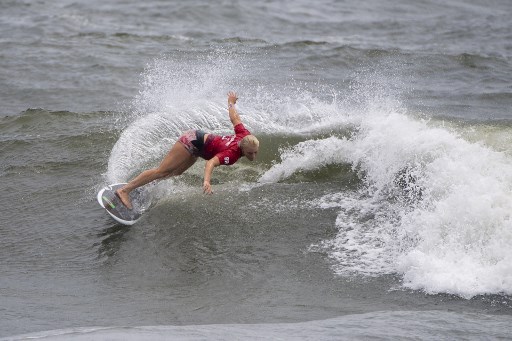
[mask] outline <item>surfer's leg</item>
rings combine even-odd
[[[152,181],[168,177],[182,174],[183,172],[194,164],[197,158],[189,153],[185,147],[180,142],[173,144],[173,146],[166,156],[162,161],[158,167],[144,171],[123,187],[117,190],[116,193],[119,197],[125,206],[131,209],[132,207],[129,194],[133,189],[140,187]]]
[[[167,176],[168,177],[177,176],[182,174],[196,162],[197,158],[198,157],[193,157],[188,160],[184,161],[183,163],[174,169],[172,173]]]
[[[176,142],[169,152],[157,168],[162,178],[180,175],[194,164],[197,159],[197,157],[191,154],[189,150],[180,142]]]

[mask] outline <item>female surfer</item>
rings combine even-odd
[[[259,141],[245,128],[237,111],[235,105],[238,98],[235,92],[229,91],[228,96],[228,107],[229,117],[234,129],[235,135],[223,136],[206,133],[200,130],[190,130],[184,133],[172,147],[158,167],[144,171],[124,186],[115,192],[127,208],[132,209],[129,192],[150,182],[168,177],[180,175],[193,165],[199,157],[207,160],[204,171],[203,192],[207,194],[213,193],[210,182],[213,169],[220,165],[232,165],[240,158],[244,156],[251,161],[255,160],[259,147]]]

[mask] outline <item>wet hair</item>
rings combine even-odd
[[[257,138],[253,135],[247,135],[241,140],[240,145],[241,149],[245,150],[245,148],[251,146],[259,148],[259,142]]]

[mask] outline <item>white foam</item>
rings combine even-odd
[[[299,171],[321,168],[329,164],[349,163],[360,173],[365,186],[357,192],[341,192],[324,196],[312,204],[320,208],[338,209],[338,216],[335,223],[339,230],[337,237],[312,246],[312,250],[328,250],[330,256],[335,262],[334,268],[337,273],[347,275],[355,273],[372,276],[393,273],[402,274],[404,287],[423,290],[429,293],[451,293],[470,298],[477,294],[500,293],[512,294],[512,176],[512,160],[506,154],[495,151],[480,143],[468,142],[452,131],[433,127],[426,122],[410,118],[400,108],[381,106],[369,108],[362,114],[358,133],[351,138],[342,139],[334,137],[318,140],[308,140],[281,151],[282,161],[263,174],[260,182],[275,182],[283,180]]]
[[[346,141],[334,137],[330,137],[326,139],[316,140],[309,140],[298,144],[290,148],[280,150],[282,162],[274,165],[260,177],[259,182],[268,183],[277,182],[288,178],[295,173],[299,171],[308,171],[320,168],[330,164],[341,164],[347,161],[343,152],[339,152],[346,146]]]

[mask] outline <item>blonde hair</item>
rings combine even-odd
[[[253,135],[247,135],[241,140],[240,144],[240,148],[244,150],[245,150],[246,147],[252,146],[258,148],[259,148],[259,142],[257,138]]]

